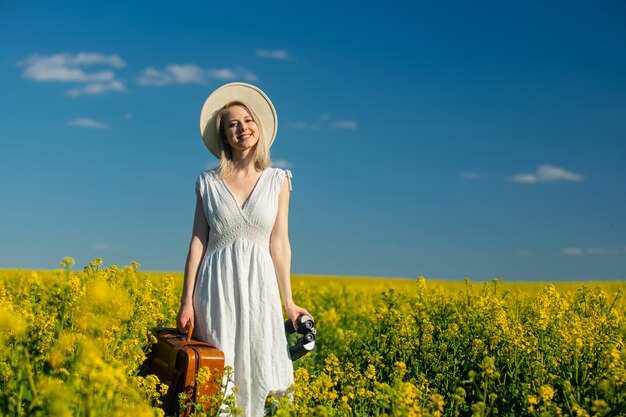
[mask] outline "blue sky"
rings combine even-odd
[[[234,2],[65,2],[3,0],[0,4],[0,143],[0,268],[57,268],[63,256],[74,256],[79,268],[97,256],[107,264],[141,263],[144,270],[182,271],[192,226],[195,177],[215,164],[199,136],[199,111],[208,93],[225,82],[244,81],[259,85],[270,97],[278,110],[279,132],[271,153],[276,166],[290,168],[294,176],[289,220],[294,273],[485,280],[626,280],[626,24],[626,7],[622,1],[527,2],[523,5],[492,2],[387,2],[369,6],[361,2]]]

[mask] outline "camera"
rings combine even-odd
[[[296,322],[297,328],[294,327],[290,319],[285,321],[285,331],[288,336],[296,332],[303,335],[296,342],[294,345],[289,347],[289,355],[292,361],[295,361],[310,352],[315,346],[316,329],[314,327],[314,321],[309,315],[303,314],[297,318]]]

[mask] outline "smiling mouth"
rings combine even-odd
[[[251,138],[253,136],[250,134],[243,134],[245,135],[241,135],[236,138],[243,140]]]

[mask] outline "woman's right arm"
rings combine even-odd
[[[208,244],[209,229],[203,207],[202,199],[198,191],[196,191],[196,205],[194,218],[193,231],[185,266],[184,279],[181,301],[181,306],[177,316],[177,325],[178,331],[185,333],[187,332],[185,328],[188,322],[194,323],[193,298],[193,292],[196,278],[199,266]]]

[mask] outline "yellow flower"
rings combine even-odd
[[[376,369],[373,364],[369,364],[365,372],[365,377],[370,380],[376,380]]]
[[[548,402],[552,400],[555,394],[554,389],[549,385],[542,385],[539,389],[539,396],[544,402]]]

